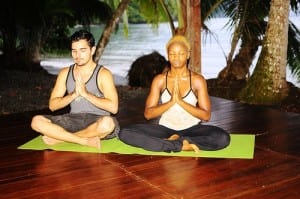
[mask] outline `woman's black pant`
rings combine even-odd
[[[230,141],[230,135],[224,130],[218,127],[210,125],[205,125],[199,124],[186,129],[177,131],[158,124],[151,124],[146,123],[142,124],[135,124],[122,128],[119,134],[119,139],[125,143],[137,147],[142,148],[146,150],[160,152],[179,152],[182,148],[183,140],[186,140],[193,144],[197,145],[200,150],[206,150],[208,151],[219,150],[229,145]],[[180,136],[178,140],[167,140],[170,136],[176,134]]]

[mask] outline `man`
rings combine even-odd
[[[81,30],[74,33],[71,37],[71,52],[74,62],[71,66],[63,68],[59,73],[54,87],[51,94],[49,102],[49,107],[52,112],[70,105],[70,113],[56,116],[48,115],[37,115],[33,117],[31,125],[32,129],[43,135],[43,140],[46,144],[51,145],[61,142],[70,142],[97,148],[100,149],[100,139],[105,138],[112,138],[118,133],[120,128],[116,119],[110,115],[118,112],[118,96],[111,72],[103,66],[94,62],[93,57],[96,49],[95,44],[95,40],[93,36],[89,31]]]

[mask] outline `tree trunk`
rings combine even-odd
[[[191,44],[191,53],[189,61],[189,65],[188,65],[191,70],[196,72],[201,73],[201,0],[180,0],[181,16],[179,16],[180,20],[183,24],[180,23],[176,33],[177,34],[185,35],[187,37]]]
[[[258,48],[261,44],[260,40],[256,38],[251,39],[253,40],[242,40],[242,43],[238,53],[235,57],[231,63],[231,61],[227,62],[227,66],[219,72],[218,77],[218,82],[227,85],[231,83],[229,82],[236,81],[245,81],[249,78],[250,74],[249,70],[252,62],[257,52]]]
[[[14,59],[16,56],[16,35],[14,31],[7,31],[2,30],[3,44],[3,52],[2,59],[0,64],[2,65],[1,68],[8,68],[8,69],[16,64],[16,60]],[[12,34],[13,33],[15,34]]]
[[[173,36],[174,34],[175,36],[176,31],[175,27],[171,14],[168,9],[166,4],[165,4],[164,0],[160,0],[160,4],[161,4],[164,10],[164,11],[166,14],[167,15],[171,30]],[[179,19],[181,17],[178,17],[178,21]]]
[[[34,71],[38,71],[43,70],[43,69],[40,64],[41,60],[41,56],[40,52],[41,48],[40,41],[36,41],[35,45],[30,46],[27,50],[26,48],[25,50],[23,64],[24,62],[24,69],[27,69],[25,70],[31,72]]]
[[[188,0],[186,1],[187,7],[187,14],[186,18],[187,30],[186,35],[190,42],[192,47],[191,50],[191,54],[189,62],[189,67],[191,70],[196,72],[201,73],[201,0]]]
[[[188,8],[187,23],[187,36],[189,39],[192,45],[190,60],[189,64],[189,68],[193,71],[200,73],[201,73],[201,0],[189,0],[190,4]]]
[[[246,102],[255,104],[259,104],[272,105],[277,104],[286,96],[288,92],[286,80],[287,51],[288,37],[288,24],[290,0],[271,0],[271,4],[268,24],[263,44],[261,53],[257,64],[253,74],[250,78],[245,88],[243,88],[239,95],[239,99]]]
[[[14,58],[18,61],[14,67],[14,68],[23,70],[31,72],[34,71],[39,71],[44,69],[40,66],[41,57],[40,50],[41,52],[41,47],[42,29],[39,27],[32,27],[30,31],[29,32],[27,28],[19,28],[19,36],[21,49],[17,52],[17,56]]]
[[[123,13],[130,1],[131,0],[122,0],[118,6],[118,7],[113,15],[111,20],[109,20],[98,42],[96,47],[96,51],[94,57],[94,61],[97,63],[100,59],[103,53],[104,49],[108,43],[111,35],[114,30],[117,23],[118,23],[119,19]]]

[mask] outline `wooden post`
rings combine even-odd
[[[186,2],[187,16],[186,22],[187,26],[187,30],[186,35],[189,40],[191,43],[192,48],[191,49],[191,55],[189,64],[189,68],[193,71],[200,73],[201,73],[201,0],[187,0]]]

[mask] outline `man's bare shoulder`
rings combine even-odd
[[[98,78],[98,85],[101,91],[105,90],[103,89],[106,88],[108,87],[106,86],[115,86],[114,81],[113,75],[111,71],[105,67],[103,65],[98,73],[97,80]]]
[[[108,67],[102,66],[99,72],[99,75],[104,76],[112,76],[112,72],[107,68]]]
[[[60,68],[59,75],[66,75],[69,71],[70,67],[69,66],[67,67],[63,67],[61,70]]]

